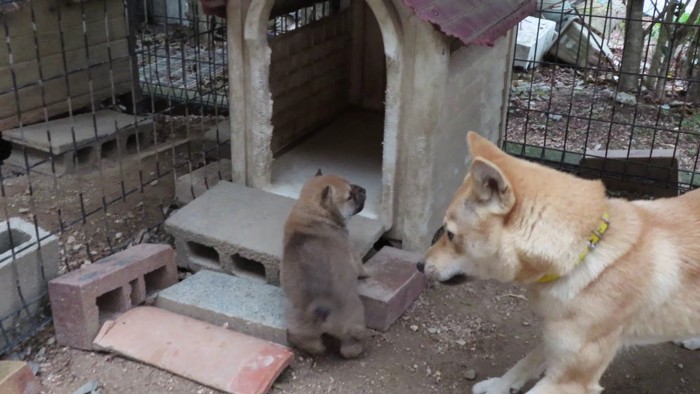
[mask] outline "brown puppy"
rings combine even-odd
[[[510,156],[476,133],[470,132],[467,138],[473,159],[470,170],[444,215],[444,232],[427,253],[425,261],[417,265],[429,278],[444,281],[461,274],[504,282],[519,282],[528,289],[530,302],[542,319],[542,342],[502,376],[477,383],[473,388],[474,394],[507,394],[544,374],[528,394],[589,394],[602,392],[599,380],[618,350],[625,347],[698,337],[700,331],[700,189],[680,196],[649,201],[630,201],[606,198],[603,182],[583,179]]]
[[[348,220],[363,209],[366,197],[365,189],[337,176],[322,176],[320,169],[317,176],[308,181],[302,190],[298,200],[285,224],[283,255],[281,265],[281,284],[288,300],[286,311],[288,342],[313,354],[325,352],[321,334],[332,335],[341,341],[340,354],[346,358],[356,357],[364,351],[361,341],[365,333],[364,308],[357,291],[357,278],[367,276],[361,260],[354,249],[350,240],[347,227]]]

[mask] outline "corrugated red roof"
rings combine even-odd
[[[202,6],[202,10],[205,15],[212,15],[223,18],[226,18],[226,0],[200,0]]]
[[[535,11],[536,0],[403,0],[406,5],[412,9],[414,13],[422,19],[438,26],[441,31],[447,35],[458,38],[465,44],[487,45],[491,46],[500,37],[526,17]],[[205,14],[226,18],[226,0],[200,0]]]
[[[404,0],[405,4],[412,9],[414,13],[422,19],[438,26],[443,33],[461,40],[466,45],[473,44],[491,46],[500,37],[526,17],[534,12],[536,7],[536,0]]]

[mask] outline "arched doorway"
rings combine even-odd
[[[251,186],[295,198],[304,182],[321,167],[326,173],[336,173],[368,188],[368,202],[363,215],[379,219],[387,230],[393,221],[394,190],[397,160],[401,70],[400,25],[390,0],[359,0],[319,1],[284,15],[280,23],[271,23],[270,16],[275,0],[265,0],[251,4],[245,23],[244,29],[249,71],[246,135],[247,177]]]

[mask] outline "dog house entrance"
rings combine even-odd
[[[385,133],[384,106],[387,76],[382,34],[374,14],[364,1],[354,0],[350,2],[321,2],[307,8],[312,14],[297,12],[285,17],[287,30],[279,29],[279,23],[274,23],[275,29],[268,34],[271,57],[269,81],[273,101],[272,112],[273,133],[269,144],[273,155],[271,181],[267,191],[296,198],[305,182],[320,168],[326,174],[337,174],[367,189],[367,202],[361,215],[373,219],[381,216],[384,177],[383,170],[383,146]],[[295,24],[288,23],[291,15]]]

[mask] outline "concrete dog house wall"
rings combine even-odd
[[[296,197],[303,183],[321,167],[325,173],[337,173],[367,188],[369,199],[363,215],[379,222],[390,237],[402,240],[406,249],[420,249],[428,245],[433,233],[439,226],[450,195],[462,181],[467,160],[465,131],[473,129],[500,143],[504,129],[515,35],[513,28],[535,8],[535,0],[365,0],[310,1],[306,0],[228,0],[201,0],[204,12],[227,17],[229,87],[231,134],[232,181],[281,196]],[[313,6],[333,7],[334,12],[284,33],[269,31],[270,21]]]

